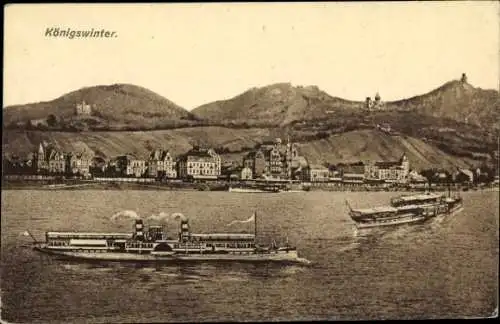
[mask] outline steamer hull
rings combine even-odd
[[[173,263],[181,261],[195,262],[218,261],[259,262],[292,262],[307,263],[307,260],[299,258],[296,248],[289,245],[278,246],[275,242],[270,247],[264,247],[256,244],[256,234],[238,233],[219,233],[201,234],[191,233],[188,220],[182,219],[178,239],[168,238],[163,226],[151,226],[147,229],[141,220],[136,220],[134,233],[57,232],[46,232],[46,242],[37,242],[33,245],[35,250],[67,259],[99,261],[146,262],[160,262]],[[249,220],[240,222],[256,221],[255,214]]]
[[[394,220],[380,220],[372,222],[356,222],[356,227],[360,229],[379,227],[384,227],[401,225],[410,224],[419,224],[423,223],[428,219],[424,216],[416,216],[412,215],[410,216],[401,216]]]
[[[217,262],[221,261],[246,262],[279,262],[302,263],[308,263],[306,260],[299,258],[296,250],[290,251],[280,251],[265,253],[249,253],[245,254],[229,253],[220,254],[212,253],[207,253],[203,254],[191,253],[186,254],[178,253],[163,254],[147,253],[141,254],[137,253],[99,252],[88,252],[66,251],[60,251],[52,250],[43,245],[37,245],[34,249],[41,252],[60,257],[66,259],[96,261],[125,262],[151,262],[174,263],[181,261],[190,262]]]
[[[415,224],[422,223],[432,218],[442,215],[448,215],[456,213],[463,209],[463,203],[462,198],[458,197],[451,198],[436,194],[428,194],[424,195],[411,195],[398,197],[391,199],[390,205],[364,209],[353,209],[347,204],[349,208],[349,215],[358,229],[367,228],[393,226],[408,224]]]

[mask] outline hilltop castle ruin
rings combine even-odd
[[[367,97],[365,103],[365,109],[370,110],[381,110],[384,108],[384,104],[381,100],[381,98],[378,92],[377,92],[373,101],[371,98],[372,97]]]
[[[77,103],[75,107],[75,114],[78,115],[90,115],[92,111],[91,105],[88,104],[84,101],[81,102],[83,103]]]

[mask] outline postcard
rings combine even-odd
[[[5,5],[2,152],[1,319],[7,323],[102,323],[307,321],[492,318],[498,316],[499,173],[500,127],[498,2],[341,2],[102,4],[15,4]]]

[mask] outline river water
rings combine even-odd
[[[353,206],[362,208],[384,203],[396,193],[378,192],[319,192],[259,194],[216,192],[79,190],[73,191],[2,190],[1,285],[1,317],[8,322],[78,323],[83,322],[161,322],[400,319],[488,317],[493,315],[498,304],[498,275],[499,205],[498,192],[462,192],[466,207],[456,215],[437,218],[425,224],[357,232],[347,214],[345,199]],[[300,256],[313,262],[310,266],[269,264],[217,263],[165,265],[142,265],[111,263],[93,264],[59,260],[32,250],[27,246],[31,239],[20,234],[27,228],[41,241],[46,230],[109,231],[132,231],[134,220],[123,217],[112,220],[111,216],[126,210],[135,212],[143,217],[180,212],[189,218],[192,232],[253,231],[253,223],[225,226],[232,221],[248,219],[255,210],[258,216],[258,238],[260,242],[283,241],[287,235],[290,242],[297,246]],[[168,233],[174,235],[179,229],[176,221],[168,220]]]

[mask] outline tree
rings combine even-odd
[[[46,130],[47,128],[47,126],[42,123],[36,123],[38,124],[34,127],[37,129],[40,130]]]
[[[33,125],[31,120],[27,120],[25,124],[25,128],[26,130],[30,130],[34,128],[34,125]]]
[[[425,169],[421,171],[420,174],[427,179],[429,185],[434,182],[435,178],[435,175],[437,171],[436,169]]]
[[[51,114],[49,115],[48,116],[46,121],[48,125],[48,126],[53,127],[57,125],[57,119],[55,115]]]

